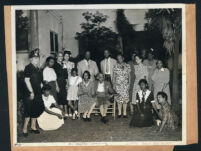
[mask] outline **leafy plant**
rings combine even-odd
[[[77,32],[75,38],[75,39],[79,40],[79,43],[81,48],[80,53],[82,54],[87,50],[91,51],[92,57],[94,60],[99,61],[102,59],[103,55],[103,51],[106,49],[110,49],[111,53],[112,54],[116,54],[118,50],[119,41],[118,38],[118,34],[113,31],[112,30],[112,29],[107,27],[102,24],[105,23],[109,17],[97,11],[95,13],[85,12],[81,15],[84,17],[85,21],[86,22],[81,23],[82,32]]]

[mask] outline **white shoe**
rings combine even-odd
[[[72,114],[69,114],[69,117],[72,117]]]
[[[73,119],[74,121],[76,116],[74,112],[73,117]]]
[[[69,115],[67,114],[65,114],[65,117],[69,117]]]

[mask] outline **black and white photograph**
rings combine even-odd
[[[186,144],[186,96],[185,73],[186,69],[185,52],[185,8],[183,4],[148,4],[112,5],[65,5],[11,6],[12,18],[12,45],[13,101],[13,133],[14,145],[29,146],[36,145],[41,146],[92,145],[151,145],[182,145]]]

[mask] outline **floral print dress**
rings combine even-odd
[[[130,85],[129,80],[130,80],[129,78],[131,70],[130,65],[126,64],[127,63],[122,64],[118,64],[118,62],[114,68],[114,88],[118,95],[114,98],[116,102],[121,103],[128,103],[129,101],[129,89]]]

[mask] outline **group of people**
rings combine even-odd
[[[126,63],[123,56],[120,52],[115,59],[110,56],[110,50],[104,50],[104,58],[100,63],[100,71],[95,61],[91,60],[91,56],[90,51],[86,51],[84,59],[76,64],[70,61],[71,53],[70,51],[58,52],[56,57],[50,55],[46,60],[45,65],[41,68],[39,65],[39,49],[35,49],[29,54],[30,64],[27,65],[24,70],[25,84],[27,88],[24,99],[25,117],[23,131],[23,136],[28,137],[28,124],[31,118],[31,132],[36,134],[40,133],[36,126],[36,120],[40,128],[44,130],[56,130],[64,124],[64,119],[69,118],[76,119],[82,113],[83,113],[82,117],[85,122],[91,122],[91,117],[90,116],[94,108],[97,107],[100,109],[101,118],[101,122],[108,124],[107,111],[112,101],[116,101],[118,108],[118,118],[127,118],[127,106],[130,105],[130,112],[133,116],[129,126],[136,127],[152,126],[155,120],[159,119],[163,122],[160,125],[160,131],[162,131],[165,127],[173,129],[177,128],[177,118],[171,107],[171,101],[169,84],[170,76],[169,70],[165,68],[162,59],[155,60],[152,50],[148,51],[147,58],[143,57],[137,53],[133,52],[131,61]]]

